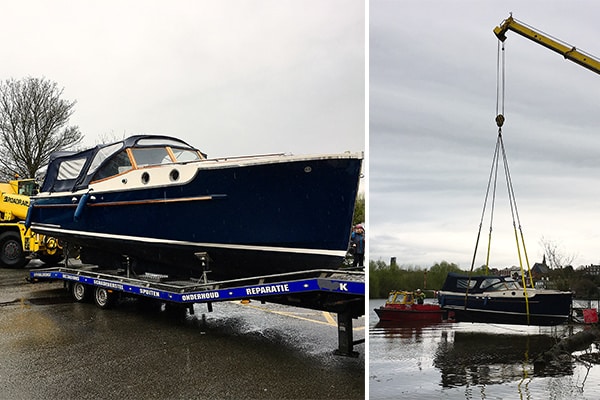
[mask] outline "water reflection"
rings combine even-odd
[[[434,357],[433,365],[441,371],[441,386],[446,387],[452,387],[468,385],[481,385],[498,384],[544,376],[556,376],[573,375],[573,362],[566,362],[547,368],[535,368],[535,360],[554,345],[557,339],[549,335],[541,334],[528,335],[508,334],[496,334],[480,332],[459,332],[448,335],[443,334]]]
[[[369,358],[370,370],[369,385],[370,397],[374,399],[397,399],[400,392],[404,398],[488,399],[492,398],[517,399],[583,399],[600,398],[600,370],[598,366],[600,351],[595,344],[584,350],[568,355],[557,362],[548,362],[543,369],[535,362],[541,354],[549,350],[562,339],[587,328],[579,325],[571,326],[544,327],[447,322],[434,323],[426,322],[381,322],[373,311],[369,316],[370,325],[369,340]],[[370,300],[371,309],[379,306],[383,302]]]
[[[435,322],[431,321],[410,320],[408,321],[380,321],[375,325],[375,329],[371,330],[370,335],[378,335],[390,338],[394,338],[409,339],[418,342],[422,339],[424,329],[434,329],[438,327],[441,328],[449,323],[444,321]]]

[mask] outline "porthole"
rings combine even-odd
[[[141,182],[144,184],[148,184],[150,180],[150,176],[148,172],[144,172],[141,176]]]
[[[304,168],[304,172],[306,173],[310,173],[312,170],[313,169],[309,166],[307,166]]]
[[[170,172],[169,176],[171,181],[174,182],[178,181],[180,175],[178,171],[179,170],[174,169]]]

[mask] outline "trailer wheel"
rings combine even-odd
[[[17,232],[6,232],[0,235],[0,266],[11,268],[22,268],[30,261],[25,256],[22,246],[21,238]]]
[[[103,309],[109,308],[113,305],[114,301],[115,295],[114,293],[102,287],[96,287],[94,293],[94,301],[97,306]]]
[[[77,302],[82,302],[86,300],[89,296],[88,297],[89,288],[88,286],[80,282],[75,282],[71,284],[71,292],[73,299]]]

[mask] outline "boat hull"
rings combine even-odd
[[[126,187],[141,176],[145,181],[153,183],[160,179],[163,167],[147,169],[145,178],[139,169],[113,179],[117,182],[112,187],[105,182],[75,193],[42,193],[34,199],[28,219],[34,231],[51,235],[84,248],[84,255],[98,263],[114,264],[116,255],[131,257],[138,272],[150,271],[197,276],[205,268],[194,254],[206,252],[210,258],[209,269],[214,277],[231,278],[321,268],[339,268],[346,253],[358,187],[362,159],[355,156],[289,158],[283,156],[263,163],[227,161],[194,163],[166,167],[177,172],[176,176],[189,177],[186,182]]]

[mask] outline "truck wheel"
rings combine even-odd
[[[12,268],[21,268],[28,264],[29,260],[25,257],[20,236],[15,232],[6,232],[0,235],[0,266]]]
[[[77,302],[82,302],[88,299],[88,293],[90,289],[88,286],[80,282],[75,282],[71,284],[71,292],[73,299]]]
[[[94,301],[97,306],[103,309],[110,308],[113,304],[115,296],[114,292],[110,292],[106,289],[101,287],[96,287],[94,293]]]

